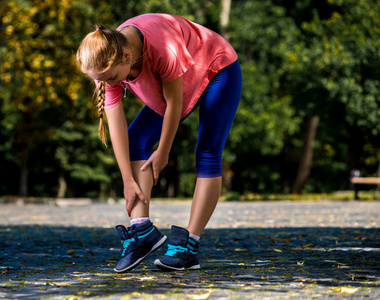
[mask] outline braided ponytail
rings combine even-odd
[[[100,118],[99,123],[99,127],[98,132],[99,130],[99,136],[102,142],[106,147],[108,146],[107,141],[106,133],[106,129],[103,118],[104,111],[105,93],[105,82],[103,81],[99,81],[97,87],[97,103],[99,118]]]
[[[88,34],[87,35],[82,42],[76,54],[76,61],[82,72],[86,74],[91,70],[95,70],[101,73],[110,69],[113,65],[117,65],[123,61],[123,49],[130,48],[129,43],[125,36],[119,31],[108,29],[101,25],[97,25],[94,31]],[[105,100],[105,82],[99,81],[96,86],[95,93],[96,103],[100,120],[98,129],[100,138],[103,144],[107,147],[106,127],[103,119]]]

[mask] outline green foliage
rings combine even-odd
[[[242,64],[243,80],[243,92],[238,114],[230,138],[232,145],[247,153],[251,151],[256,151],[263,155],[272,155],[280,153],[284,145],[284,135],[293,133],[298,130],[299,120],[295,115],[295,110],[290,105],[293,96],[281,89],[280,80],[283,71],[281,67],[286,57],[281,49],[284,45],[288,48],[295,43],[294,39],[297,29],[292,21],[285,14],[285,9],[275,6],[271,2],[247,1],[238,1],[232,8],[230,31],[231,43],[239,54],[239,59]]]
[[[237,51],[242,66],[243,78],[243,88],[241,101],[235,121],[226,148],[235,158],[233,166],[235,188],[241,192],[247,190],[282,190],[282,183],[279,174],[279,167],[268,167],[268,160],[275,159],[284,149],[286,137],[293,134],[299,130],[300,119],[296,114],[295,108],[291,106],[293,96],[281,85],[281,79],[284,72],[283,65],[286,61],[286,55],[281,47],[292,47],[296,42],[298,30],[292,19],[286,16],[286,10],[282,7],[273,5],[272,1],[236,1],[231,8],[231,16],[229,30],[230,42]]]
[[[330,0],[325,3],[323,11],[314,9],[310,19],[299,23],[300,33],[296,43],[292,47],[284,46],[282,50],[286,56],[286,62],[283,66],[283,84],[293,96],[292,106],[296,107],[300,117],[305,118],[314,115],[320,116],[321,120],[314,148],[316,155],[313,165],[311,178],[307,187],[307,191],[320,191],[324,188],[329,190],[348,187],[343,180],[339,185],[334,178],[348,178],[348,172],[353,168],[367,169],[367,166],[359,161],[359,157],[365,154],[355,144],[375,143],[380,129],[378,121],[380,100],[379,95],[379,26],[380,18],[379,1],[338,1]],[[293,151],[297,151],[296,140],[293,138]],[[290,12],[294,15],[297,8]],[[302,11],[298,9],[298,13],[302,16]],[[352,161],[347,163],[348,157]]]
[[[87,124],[91,121],[93,105],[88,99],[87,83],[77,69],[73,56],[90,23],[95,11],[90,1],[61,1],[51,0],[42,2],[38,1],[8,1],[2,6],[1,35],[4,40],[0,47],[1,56],[6,58],[0,65],[1,116],[1,127],[7,140],[5,147],[13,150],[12,160],[15,164],[27,166],[33,172],[36,160],[50,160],[55,152],[60,154],[55,157],[55,167],[47,166],[37,172],[61,174],[71,176],[68,172],[75,175],[72,177],[87,181],[89,177],[96,182],[110,182],[104,172],[98,173],[98,166],[87,159],[89,149],[85,147],[88,134],[81,134],[85,131],[91,130]],[[71,159],[82,161],[87,166],[82,168],[80,163],[76,162],[70,167],[66,166],[64,158],[70,154],[70,148],[75,148],[77,153],[71,155]],[[48,187],[51,181],[41,189],[50,194],[55,192]],[[106,13],[109,9],[103,5],[100,9]],[[94,123],[92,131],[97,127]],[[58,183],[52,183],[55,188]],[[80,143],[75,144],[80,139]]]
[[[287,62],[284,66],[290,87],[293,86],[292,94],[299,98],[297,105],[303,105],[306,114],[320,113],[322,111],[330,110],[335,101],[341,102],[345,105],[346,119],[350,125],[371,128],[372,134],[378,134],[379,124],[375,121],[378,116],[379,74],[379,21],[380,8],[377,1],[348,1],[343,2],[331,0],[331,16],[327,19],[322,20],[316,10],[311,21],[302,23],[302,33],[297,44],[292,47],[283,47],[283,51],[287,52]]]
[[[188,0],[184,1],[172,0],[158,0],[136,1],[113,0],[111,5],[115,8],[113,11],[115,23],[113,24],[116,26],[128,19],[141,14],[150,13],[164,13],[180,15],[192,21],[203,24],[212,29],[217,29],[219,22],[219,13],[220,5],[219,1],[199,0]]]

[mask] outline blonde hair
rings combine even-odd
[[[96,30],[88,34],[83,40],[76,54],[76,60],[78,65],[83,73],[87,74],[89,70],[95,70],[101,73],[107,71],[112,66],[123,62],[123,50],[130,47],[127,38],[121,33],[115,30],[107,29],[103,26],[97,24]],[[96,99],[100,121],[99,124],[99,135],[103,144],[107,147],[106,127],[103,120],[105,96],[105,81],[99,81],[95,90]]]

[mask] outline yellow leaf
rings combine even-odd
[[[315,247],[315,245],[313,244],[307,244],[305,245],[301,246],[303,247]]]
[[[67,253],[71,254],[69,253],[74,253],[78,251],[74,249],[70,250],[67,250]]]
[[[153,276],[148,276],[146,277],[142,277],[138,280],[142,281],[155,279],[155,277]]]
[[[276,248],[272,249],[276,252],[284,252],[282,250],[278,249],[274,249]]]
[[[199,300],[208,299],[212,293],[212,290],[210,290],[206,293],[202,294],[190,294],[186,293],[186,294],[190,299]]]
[[[53,78],[49,76],[45,78],[45,82],[48,86],[49,85],[53,83]]]
[[[247,251],[247,249],[240,248],[236,248],[235,251]]]
[[[334,289],[333,292],[343,293],[350,294],[354,293],[359,289],[357,288],[341,287]]]

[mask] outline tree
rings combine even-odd
[[[12,159],[20,168],[20,178],[19,195],[27,195],[30,170],[36,167],[36,160],[44,159],[39,154],[44,153],[47,164],[53,163],[50,159],[54,156],[56,145],[61,143],[63,124],[68,121],[73,125],[68,129],[79,131],[91,117],[92,102],[88,102],[86,84],[84,78],[78,71],[73,56],[91,21],[94,16],[94,10],[91,2],[72,0],[65,1],[51,0],[42,2],[35,0],[15,1],[11,0],[2,3],[1,12],[1,35],[4,41],[0,47],[0,54],[3,59],[0,64],[1,124],[1,128],[7,138],[6,149],[12,149],[13,153]],[[66,136],[76,134],[71,131],[66,132]],[[50,168],[42,163],[39,168]],[[107,13],[107,7],[103,7],[103,12]]]
[[[378,135],[380,126],[377,121],[379,114],[379,34],[378,30],[380,19],[379,1],[348,1],[328,0],[328,13],[315,10],[310,21],[306,21],[300,24],[302,31],[298,43],[291,48],[283,48],[287,53],[288,60],[284,67],[286,71],[284,75],[286,85],[293,96],[293,104],[307,124],[321,117],[321,124],[327,124],[326,118],[335,117],[336,121],[345,123],[347,139],[356,131],[352,127],[359,127],[363,131],[370,130],[369,134]],[[312,147],[305,146],[300,160],[298,172],[293,187],[293,192],[300,193],[303,188],[310,170],[311,163],[305,161],[311,157]],[[305,126],[306,130],[305,137],[316,136],[311,130],[316,130],[316,126]],[[312,144],[310,140],[305,140],[304,145]],[[338,110],[343,110],[343,114]]]
[[[226,155],[230,155],[233,162],[234,179],[233,179],[234,189],[242,192],[246,190],[256,191],[273,190],[281,190],[280,165],[275,163],[275,157],[280,154],[285,144],[285,137],[292,134],[298,130],[299,119],[295,114],[295,108],[291,107],[292,95],[281,86],[281,77],[283,73],[282,64],[286,62],[287,57],[282,47],[291,47],[295,44],[298,31],[292,19],[286,16],[286,9],[276,6],[270,1],[234,1],[231,8],[230,27],[230,41],[237,52],[242,66],[243,78],[243,87],[242,96],[237,115],[234,122],[226,148]]]

